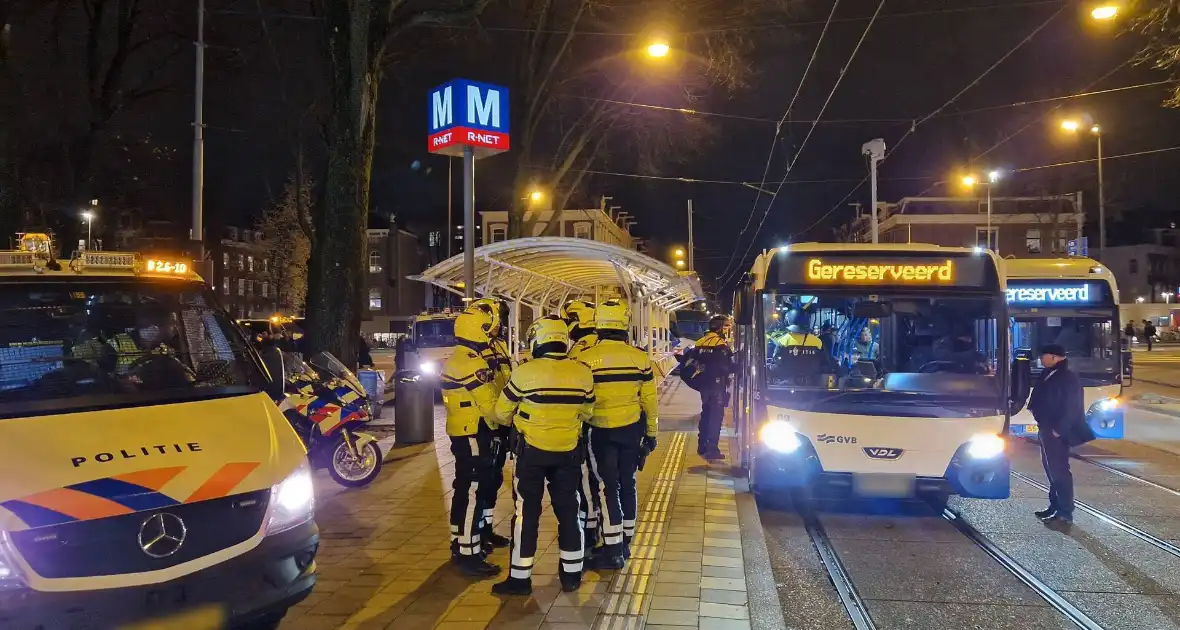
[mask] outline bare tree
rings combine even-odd
[[[313,185],[311,179],[296,173],[290,177],[279,200],[265,211],[255,227],[263,233],[262,245],[267,264],[264,276],[274,290],[272,295],[275,309],[297,314],[303,309],[306,298],[310,249],[310,241],[302,226],[308,223],[305,213],[310,204]]]
[[[1136,58],[1137,63],[1147,65],[1165,72],[1172,78],[1180,78],[1180,16],[1180,0],[1139,0],[1130,12],[1128,29],[1143,36],[1145,41]],[[1174,84],[1170,89],[1170,97],[1163,102],[1166,107],[1180,107],[1180,84]]]
[[[358,332],[360,328],[367,224],[370,201],[370,180],[376,137],[376,111],[383,64],[416,35],[418,29],[425,26],[471,22],[490,0],[314,0],[313,8],[321,18],[320,40],[328,83],[328,111],[324,131],[328,156],[322,191],[314,207],[307,311],[309,327],[308,339],[312,350],[330,350],[347,364],[355,363]]]
[[[523,95],[522,129],[514,137],[516,167],[514,203],[509,218],[509,237],[532,236],[542,213],[531,211],[527,192],[534,186],[546,190],[553,213],[543,233],[553,235],[559,229],[561,212],[586,180],[588,172],[614,155],[626,155],[645,171],[698,151],[713,136],[713,127],[690,111],[707,90],[729,91],[742,87],[751,75],[749,54],[754,50],[742,27],[765,27],[803,0],[755,0],[744,2],[721,0],[674,0],[670,3],[645,0],[511,0],[505,6],[510,21],[525,31],[514,83],[515,93]],[[657,24],[643,32],[626,35],[638,15],[675,15],[684,20],[676,29],[685,35],[671,39]],[[657,41],[670,47],[668,57],[651,57],[646,48]],[[587,32],[620,32],[604,50],[601,38],[586,37]]]

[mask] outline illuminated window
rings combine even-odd
[[[240,297],[245,295],[245,279],[238,279],[237,293]]]
[[[381,290],[377,288],[371,288],[368,293],[369,297],[369,309],[374,311],[382,309],[382,301]]]
[[[254,270],[254,257],[250,254],[247,258],[247,265],[248,271],[253,272]]]
[[[573,234],[574,238],[591,239],[591,224],[584,222],[578,222],[573,225]]]
[[[244,262],[244,255],[240,253],[237,256],[237,267],[239,271],[243,271],[245,267]]]
[[[381,273],[383,269],[382,266],[381,257],[380,252],[374,251],[369,253],[369,273]]]
[[[494,243],[501,242],[506,240],[506,226],[498,225],[494,225],[490,227],[489,235],[490,243]]]
[[[223,278],[222,285],[223,295],[230,295],[230,279],[227,277]]]
[[[976,228],[976,246],[984,247],[998,252],[998,228],[992,228]]]
[[[222,261],[222,270],[230,268],[230,257],[228,252],[223,252]]]
[[[1026,248],[1028,253],[1033,254],[1041,254],[1041,239],[1040,230],[1034,229],[1030,229],[1026,231]]]
[[[260,261],[261,268],[261,272],[266,273],[268,270],[268,259],[264,258],[263,257]]]
[[[269,282],[261,282],[261,296],[265,298],[269,297]]]

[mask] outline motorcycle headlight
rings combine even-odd
[[[438,367],[436,363],[432,361],[425,361],[420,364],[419,369],[422,374],[431,375],[437,374],[438,370]]]
[[[787,454],[794,452],[801,446],[801,442],[794,427],[790,423],[780,420],[775,420],[764,423],[759,432],[759,439],[770,449],[780,453]]]
[[[1121,407],[1121,399],[1114,397],[1101,399],[1092,404],[1089,410],[1089,413],[1109,412]]]
[[[966,451],[967,455],[974,459],[992,459],[1004,453],[1005,445],[1004,439],[996,435],[988,434],[976,435],[968,442]]]
[[[306,462],[280,483],[272,487],[266,533],[270,536],[290,529],[308,521],[314,516],[315,500],[311,471],[309,465]]]

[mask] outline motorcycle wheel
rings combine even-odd
[[[370,442],[361,449],[361,461],[355,461],[350,452],[348,447],[343,438],[339,438],[330,452],[328,469],[331,476],[340,485],[348,487],[362,487],[372,482],[379,474],[382,467],[383,455],[380,448],[376,442]]]

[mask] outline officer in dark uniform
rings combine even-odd
[[[724,417],[724,410],[727,405],[729,378],[734,373],[733,354],[728,341],[731,324],[729,317],[718,315],[709,320],[709,330],[688,353],[703,366],[703,379],[698,384],[702,402],[702,408],[698,429],[698,454],[709,460],[719,460],[725,458],[719,448],[720,433]],[[683,362],[687,359],[677,354],[677,360]]]
[[[1084,437],[1079,439],[1076,435],[1090,431],[1085,419],[1083,389],[1077,376],[1068,368],[1063,345],[1051,344],[1040,348],[1043,369],[1033,388],[1028,406],[1037,423],[1043,465],[1050,485],[1049,507],[1034,514],[1048,524],[1068,524],[1072,522],[1074,507],[1074,488],[1069,462],[1071,445],[1087,441]]]
[[[595,407],[588,432],[588,460],[591,473],[591,489],[602,519],[603,546],[591,554],[589,564],[593,569],[622,569],[635,533],[637,509],[636,474],[641,452],[655,450],[658,430],[658,397],[653,367],[648,353],[628,344],[630,314],[626,305],[612,300],[598,306],[595,317],[598,343],[579,354],[579,360],[590,367],[594,376]]]
[[[519,366],[513,373],[496,406],[496,419],[500,424],[513,426],[517,434],[514,492],[516,511],[513,521],[513,537],[509,578],[493,587],[495,594],[528,595],[532,589],[531,577],[537,549],[538,530],[544,492],[547,483],[551,503],[558,522],[558,544],[560,551],[559,578],[564,591],[574,591],[580,586],[585,552],[583,534],[578,517],[578,494],[583,449],[580,443],[583,423],[592,416],[595,401],[593,376],[589,367],[566,357],[570,343],[565,322],[561,318],[547,317],[534,322],[529,331],[532,360]]]
[[[447,431],[455,461],[454,491],[450,517],[453,562],[466,574],[475,577],[488,577],[500,573],[500,567],[486,563],[481,534],[485,518],[484,502],[487,496],[480,488],[490,480],[494,460],[492,450],[492,422],[497,394],[493,372],[484,355],[488,344],[492,320],[483,310],[473,309],[459,315],[455,321],[456,347],[441,371],[441,385],[447,417]]]

